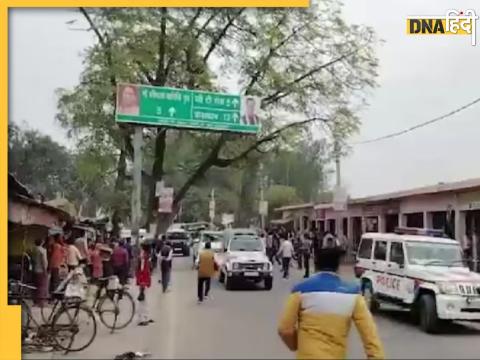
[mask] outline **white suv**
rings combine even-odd
[[[265,249],[261,240],[258,236],[249,234],[241,234],[233,237],[228,243],[228,245],[224,252],[216,254],[216,259],[220,266],[219,281],[224,282],[227,290],[233,289],[234,283],[240,280],[246,280],[258,283],[263,282],[266,290],[271,290],[273,283],[272,271],[273,267],[265,253]]]
[[[361,280],[363,294],[372,312],[377,311],[383,302],[410,310],[415,320],[419,320],[421,328],[427,332],[435,333],[441,321],[480,321],[480,274],[472,272],[464,265],[462,250],[458,242],[444,237],[436,231],[419,229],[397,229],[396,233],[366,233],[362,237],[356,257],[355,273]]]

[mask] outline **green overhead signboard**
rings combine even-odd
[[[229,131],[243,133],[257,133],[260,126],[257,115],[260,103],[259,99],[255,97],[234,95],[229,94],[141,85],[119,84],[117,90],[117,98],[116,121],[120,123],[128,123],[141,124],[147,126],[162,126],[176,128],[184,128],[215,131]]]

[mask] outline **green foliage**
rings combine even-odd
[[[319,192],[328,188],[327,179],[330,171],[326,168],[329,161],[328,149],[324,141],[304,139],[304,143],[303,141],[288,149],[281,149],[275,153],[269,154],[266,165],[268,180],[271,184],[276,184],[289,186],[295,189],[301,201],[306,202],[317,201]]]
[[[306,157],[297,156],[306,150],[296,147],[302,138],[320,118],[328,119],[332,137],[343,147],[345,139],[359,128],[352,104],[363,104],[368,88],[375,86],[377,63],[374,51],[377,41],[371,28],[347,24],[342,20],[341,5],[338,0],[317,0],[307,9],[218,9],[116,8],[80,10],[98,39],[85,53],[85,67],[78,85],[73,89],[60,91],[58,120],[76,139],[80,148],[99,152],[92,157],[106,159],[95,163],[99,171],[88,166],[84,171],[94,177],[104,172],[114,174],[123,181],[126,176],[121,171],[125,153],[131,159],[131,129],[118,127],[114,121],[116,83],[120,82],[147,83],[152,85],[222,91],[226,80],[231,80],[233,74],[240,79],[239,92],[261,96],[264,122],[258,138],[237,135],[168,130],[166,151],[156,144],[160,136],[156,129],[146,129],[145,171],[151,175],[151,185],[162,178],[177,189],[178,201],[195,185],[194,193],[186,198],[184,206],[194,209],[193,201],[206,201],[203,192],[212,187],[211,181],[223,179],[225,190],[223,196],[233,203],[236,196],[254,198],[253,175],[243,176],[242,168],[259,155],[281,149],[280,158],[273,158],[283,165],[271,168],[275,182],[294,186],[302,200],[314,198],[325,172],[315,161],[318,151]],[[295,163],[294,172],[301,175],[284,182],[279,177],[290,158]],[[212,177],[206,172],[216,167],[233,169],[230,173]],[[280,131],[285,124],[310,118],[310,123]],[[128,184],[115,189],[126,193]],[[301,172],[310,167],[312,171]]]
[[[115,160],[105,154],[101,154],[97,149],[73,152],[68,150],[47,136],[42,134],[35,130],[23,129],[10,122],[9,127],[9,171],[13,174],[33,192],[41,194],[47,199],[53,199],[59,194],[75,204],[77,209],[82,208],[88,212],[81,215],[95,216],[95,210],[101,208],[110,209],[117,194],[113,193],[112,185],[114,178],[109,172]],[[87,209],[93,209],[90,213]]]
[[[266,192],[265,197],[269,204],[269,215],[273,215],[273,210],[280,207],[285,206],[298,204],[303,202],[300,197],[299,197],[295,188],[290,186],[280,185],[273,185],[268,188]]]
[[[67,193],[72,193],[75,189],[75,182],[74,163],[73,158],[66,148],[53,141],[49,136],[43,135],[35,130],[23,130],[13,123],[9,123],[8,127],[9,137],[9,172],[12,173],[34,193],[39,193],[43,195],[48,199],[54,198],[58,192]]]

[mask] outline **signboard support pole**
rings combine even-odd
[[[334,145],[335,161],[336,183],[336,191],[340,191],[341,185],[341,175],[340,170],[341,172],[340,157],[340,145],[336,134],[334,134]],[[338,240],[343,234],[343,223],[342,218],[339,211],[337,209],[335,219],[335,225],[336,225],[334,230]]]
[[[264,178],[263,163],[260,163],[260,204],[264,205],[263,204],[264,200]],[[260,213],[260,222],[262,231],[266,230],[265,229],[265,214],[261,211],[259,211]],[[260,210],[260,206],[259,205],[259,210]]]
[[[215,193],[214,188],[212,188],[210,197],[209,208],[209,209],[210,229],[214,229],[215,210]]]
[[[141,197],[142,189],[141,191],[142,179],[142,155],[143,133],[143,126],[135,126],[135,129],[133,141],[134,156],[133,167],[133,182],[131,211],[132,225],[132,235],[135,240],[135,244],[138,250],[139,244],[139,233],[141,217]]]

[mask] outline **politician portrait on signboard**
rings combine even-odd
[[[118,89],[117,98],[117,113],[127,115],[139,115],[139,94],[137,86],[133,85],[119,85]]]
[[[257,125],[259,124],[258,111],[257,111],[259,107],[259,99],[255,97],[244,97],[243,100],[242,116],[241,119],[242,124],[249,125]]]

